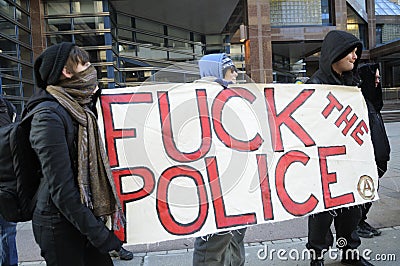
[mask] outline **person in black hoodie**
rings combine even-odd
[[[112,231],[125,222],[108,161],[100,136],[95,115],[90,109],[92,97],[98,87],[96,69],[90,64],[88,53],[73,43],[64,42],[49,47],[35,60],[34,69],[36,83],[39,88],[28,102],[25,113],[41,107],[53,108],[42,110],[34,114],[31,124],[30,142],[41,164],[41,179],[32,221],[34,237],[48,266],[88,266],[109,266],[114,265],[108,253],[113,250],[120,250],[122,243]]]
[[[380,81],[380,74],[379,65],[375,63],[368,63],[370,64],[365,64],[359,67],[358,72],[360,80],[359,86],[361,90],[367,105],[370,129],[372,142],[374,149],[375,160],[377,165],[378,178],[383,176],[387,169],[387,164],[390,159],[390,146],[381,114],[380,112],[383,106],[382,93],[382,89]],[[370,238],[374,236],[380,236],[381,231],[373,227],[366,222],[367,215],[372,205],[372,201],[361,205],[362,217],[357,228],[357,232],[360,237]]]
[[[345,239],[346,245],[340,247],[343,251],[342,264],[349,265],[373,265],[360,256],[346,256],[352,254],[351,250],[355,250],[362,243],[356,231],[357,226],[361,218],[361,210],[359,205],[352,207],[348,207],[322,212],[309,216],[308,221],[308,242],[306,246],[314,256],[311,261],[311,266],[324,265],[323,253],[327,251],[333,244],[333,236],[330,227],[333,221],[336,232],[336,239]],[[348,32],[336,30],[331,30],[324,38],[321,49],[321,55],[319,61],[319,68],[306,83],[320,84],[343,85],[353,86],[357,85],[354,78],[362,51],[362,44],[358,38]]]

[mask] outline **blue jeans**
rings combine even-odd
[[[16,243],[16,223],[8,222],[4,220],[4,219],[0,217],[0,224],[1,242],[0,246],[2,254],[1,259],[1,261],[0,265],[5,266],[13,266],[18,264],[18,257]]]

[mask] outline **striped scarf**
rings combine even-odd
[[[85,70],[75,74],[72,78],[63,80],[56,86],[47,86],[46,91],[52,95],[69,113],[79,124],[78,131],[78,147],[77,151],[78,167],[78,175],[77,179],[82,203],[86,206],[91,209],[95,216],[100,217],[105,221],[111,218],[112,229],[118,229],[119,225],[124,226],[125,220],[116,190],[109,163],[100,134],[96,118],[92,111],[87,106],[91,101],[91,97],[95,88],[97,87],[97,75],[94,66],[90,66]]]

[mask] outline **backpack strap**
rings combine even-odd
[[[35,109],[34,109],[26,113],[25,114],[21,121],[21,124],[26,123],[27,120],[29,124],[31,120],[33,116],[33,115],[44,110],[49,110],[53,111],[62,119],[65,129],[67,128],[67,123],[63,114],[62,114],[55,108],[51,106],[46,106]]]

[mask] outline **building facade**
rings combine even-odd
[[[161,82],[172,79],[164,75],[153,75],[160,70],[172,74],[179,81],[191,81],[198,78],[198,74],[191,66],[206,53],[225,52],[230,55],[242,75],[241,81],[245,82],[247,75],[256,82],[292,82],[297,76],[310,76],[318,68],[318,57],[321,43],[327,32],[333,29],[347,30],[361,39],[364,45],[363,60],[379,62],[383,73],[383,86],[388,87],[400,87],[400,7],[398,1],[380,0],[221,0],[188,1],[184,0],[165,1],[149,0],[145,1],[83,0],[0,0],[0,93],[10,100],[21,110],[34,91],[33,61],[47,47],[63,41],[72,41],[89,51],[93,65],[97,68],[99,83],[104,88],[139,85],[145,82]]]

